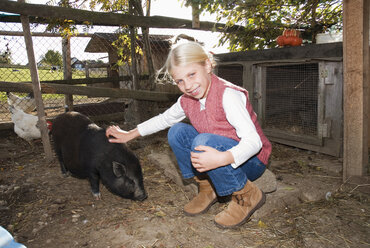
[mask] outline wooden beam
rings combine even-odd
[[[36,4],[30,4],[22,3],[6,0],[0,0],[0,11],[36,17],[47,18],[58,18],[63,20],[66,19],[73,20],[81,24],[87,21],[94,25],[101,25],[112,26],[129,25],[137,27],[170,28],[185,29],[192,29],[192,21],[183,19],[158,16],[136,16],[125,14],[98,12],[70,8]],[[209,22],[200,22],[200,26],[198,29],[207,31],[230,32],[244,29],[244,27],[235,25],[231,27],[226,26],[225,24]]]
[[[36,102],[38,121],[39,127],[41,133],[41,137],[46,158],[48,162],[52,161],[53,157],[53,152],[52,154],[51,146],[46,123],[46,119],[42,97],[40,89],[40,84],[38,72],[33,47],[33,43],[31,34],[30,30],[29,21],[27,16],[21,15],[22,26],[23,30],[26,47],[30,69],[31,76],[32,82],[32,87],[34,95]],[[21,2],[24,2],[24,0],[17,0]]]
[[[343,179],[344,181],[353,176],[365,176],[368,163],[368,124],[369,106],[368,102],[369,74],[369,8],[370,0],[343,0],[343,22],[344,26],[343,33],[343,72],[344,76],[343,101],[344,124],[343,163]]]
[[[36,32],[31,32],[32,36],[45,37],[61,37],[63,36],[59,33],[54,33]],[[24,36],[24,34],[23,32],[15,31],[0,31],[0,36]],[[94,34],[84,33],[79,33],[77,34],[73,34],[73,37],[92,37],[93,35]],[[1,19],[0,21],[1,23]]]
[[[101,97],[124,98],[151,101],[165,102],[168,101],[176,101],[180,95],[176,93],[161,92],[141,90],[133,90],[113,88],[88,87],[84,86],[77,86],[57,84],[41,84],[41,92],[47,94],[63,94],[84,95],[92,97]],[[32,92],[32,85],[29,83],[24,83],[16,82],[18,83],[0,81],[0,91],[11,92]]]
[[[306,59],[308,60],[313,59],[325,59],[323,60],[338,58],[338,60],[342,60],[343,49],[341,41],[336,43],[312,44],[308,44],[304,46],[297,47],[293,47],[275,48],[263,50],[246,51],[229,53],[220,54],[216,54],[215,57],[219,62],[226,62],[249,61],[270,61],[283,60]]]
[[[127,75],[125,76],[114,77],[94,78],[82,78],[78,79],[58,80],[46,80],[40,81],[40,83],[47,84],[65,84],[72,85],[85,84],[108,83],[119,83],[119,81],[132,81],[132,76]],[[16,68],[29,69],[29,67],[27,66],[21,66],[17,65],[13,66],[3,66],[1,63],[0,66],[2,68]],[[149,75],[139,75],[138,79],[141,80],[147,80],[149,79]],[[22,83],[33,83],[30,81],[22,81]],[[0,90],[1,88],[1,82],[3,81],[0,81]]]

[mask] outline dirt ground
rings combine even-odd
[[[49,163],[44,160],[42,144],[37,142],[34,149],[11,132],[0,133],[0,224],[15,236],[16,240],[31,248],[55,247],[142,248],[164,247],[187,248],[297,247],[370,247],[370,224],[369,183],[343,183],[340,172],[328,169],[332,165],[342,163],[337,158],[276,144],[274,143],[270,169],[280,182],[293,186],[303,184],[314,192],[316,187],[325,183],[338,186],[320,199],[313,201],[306,201],[303,197],[296,204],[286,203],[284,209],[277,209],[272,206],[265,206],[270,212],[259,218],[252,217],[251,221],[236,230],[224,230],[214,226],[213,217],[225,207],[227,202],[217,203],[205,214],[198,217],[188,217],[183,214],[182,207],[193,196],[193,192],[188,192],[165,176],[162,170],[148,159],[149,154],[169,151],[164,132],[133,141],[128,145],[139,156],[143,169],[145,186],[149,196],[144,202],[136,202],[114,196],[102,186],[102,200],[94,200],[87,181],[71,177],[63,178],[57,160]]]

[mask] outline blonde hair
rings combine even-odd
[[[203,47],[199,43],[195,42],[184,42],[186,43],[175,44],[171,49],[164,65],[157,73],[156,80],[157,78],[157,82],[163,83],[166,81],[173,81],[171,75],[172,68],[175,66],[185,66],[192,63],[198,63],[204,65],[207,59],[211,60],[212,66],[215,66],[215,62],[211,53],[207,53]]]

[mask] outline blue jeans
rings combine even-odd
[[[193,126],[183,123],[178,123],[171,127],[168,133],[168,141],[176,157],[179,167],[184,178],[191,178],[195,176],[199,176],[203,174],[197,171],[192,165],[190,157],[190,153],[195,150],[194,148],[200,145],[210,146],[220,151],[226,151],[239,143],[232,139],[223,136],[207,133],[198,133]],[[224,166],[205,172],[212,182],[218,195],[223,196],[229,195],[244,188],[244,187],[248,180],[254,181],[262,175],[266,168],[266,166],[255,156],[254,156],[235,169],[230,165]]]

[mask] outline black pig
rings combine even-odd
[[[87,117],[77,112],[68,112],[57,116],[52,125],[52,135],[56,154],[60,163],[62,174],[70,173],[76,177],[89,180],[93,195],[98,199],[100,198],[99,181],[101,180],[108,190],[115,194],[125,198],[142,201],[148,197],[144,188],[142,170],[138,158],[123,144],[118,144],[110,143],[105,135],[105,130],[95,124]]]

